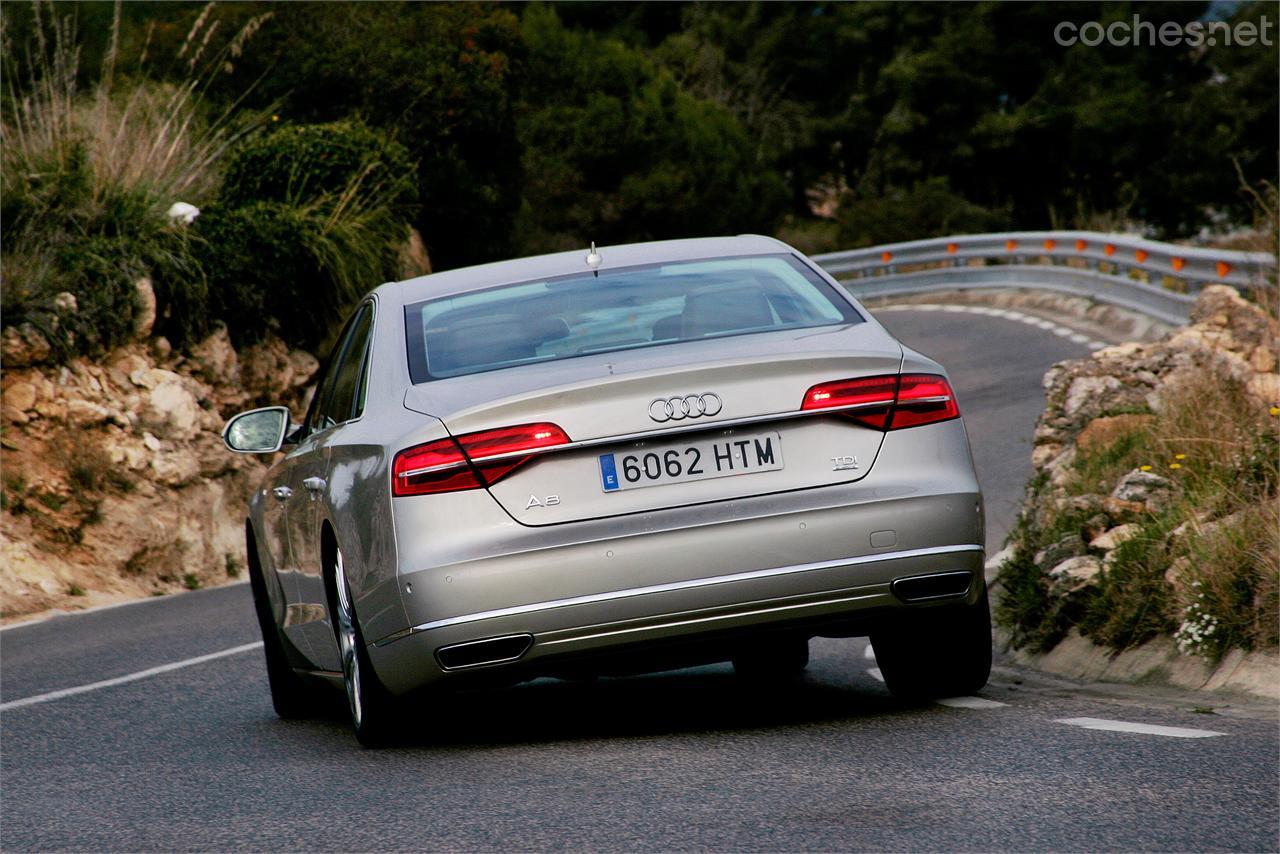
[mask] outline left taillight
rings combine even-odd
[[[405,449],[395,456],[392,468],[392,492],[395,497],[440,493],[472,489],[492,485],[543,450],[570,443],[569,438],[559,426],[548,423],[537,423],[476,432],[439,440]]]
[[[945,377],[929,374],[901,374],[831,381],[813,386],[806,392],[801,410],[832,409],[866,426],[883,431],[894,430],[953,419],[960,415],[953,391]]]

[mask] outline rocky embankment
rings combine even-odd
[[[1208,673],[1226,657],[1275,648],[1280,562],[1280,509],[1276,497],[1280,325],[1270,313],[1223,286],[1206,287],[1193,308],[1191,323],[1152,343],[1127,343],[1054,366],[1044,378],[1047,404],[1034,436],[1034,474],[1019,523],[998,574],[999,619],[1013,647],[1043,655],[1067,640],[1087,639],[1099,653],[1113,655],[1158,641],[1170,653],[1202,661],[1197,673]]]
[[[175,353],[165,339],[151,337],[154,309],[137,323],[135,341],[93,361],[78,357],[62,365],[50,364],[47,344],[31,329],[4,330],[2,395],[0,399],[0,471],[4,475],[0,541],[0,618],[9,619],[57,608],[72,608],[229,582],[243,576],[245,504],[264,467],[262,459],[227,453],[219,437],[225,419],[241,409],[273,402],[297,405],[318,367],[315,357],[272,338],[236,352],[223,328],[184,354]],[[143,281],[138,288],[144,305],[150,287]],[[75,311],[74,297],[63,310]]]

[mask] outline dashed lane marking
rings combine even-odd
[[[864,649],[864,658],[872,660],[875,658],[875,653],[872,645],[869,642]]]
[[[1221,732],[1199,729],[1172,727],[1113,720],[1090,718],[1057,719],[1053,722],[1091,729],[1118,732],[1126,732],[1178,738],[1204,738],[1227,735]]]
[[[196,657],[155,667],[106,680],[0,703],[0,712],[25,706],[48,702],[76,695],[143,679],[225,657],[260,648],[264,645],[259,641]]]
[[[866,672],[879,682],[884,682],[884,678],[879,668],[869,668]]]
[[[943,304],[904,304],[879,306],[875,311],[940,311],[952,313],[965,313],[1000,317],[1038,327],[1076,343],[1085,345],[1091,350],[1098,350],[1110,346],[1105,342],[1091,338],[1070,328],[1046,319],[1030,315],[1014,310],[978,306]]]
[[[961,696],[957,697],[943,698],[936,701],[940,705],[954,708],[973,709],[992,709],[1005,707],[1009,704],[973,696]]]

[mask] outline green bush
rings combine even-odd
[[[225,322],[236,345],[250,343],[273,331],[294,346],[317,349],[350,307],[365,291],[397,276],[399,252],[416,196],[415,169],[403,147],[354,120],[328,124],[287,127],[241,145],[230,157],[219,203],[204,211],[195,224],[201,264],[209,279],[209,313]]]
[[[315,350],[350,307],[368,289],[397,276],[398,246],[405,236],[404,225],[380,210],[332,215],[319,208],[260,201],[242,208],[214,206],[195,222],[204,243],[202,263],[208,273],[210,315],[225,321],[236,346],[254,342],[271,331],[291,345]]]
[[[404,146],[354,120],[324,124],[287,126],[241,145],[229,159],[219,199],[221,204],[234,208],[261,202],[300,204],[336,200],[349,191],[378,195],[381,203],[407,218],[417,198],[415,168]]]

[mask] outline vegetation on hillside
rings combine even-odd
[[[1171,239],[1249,224],[1251,199],[1240,187],[1274,185],[1277,161],[1277,73],[1273,46],[1061,47],[1052,38],[1059,21],[1188,21],[1220,14],[1257,23],[1268,4],[742,3],[530,4],[37,2],[4,4],[3,181],[4,324],[31,323],[63,354],[106,347],[128,333],[134,281],[149,274],[160,302],[159,330],[180,346],[223,319],[241,341],[275,329],[310,347],[325,334],[289,309],[302,286],[319,313],[336,312],[394,270],[392,245],[416,226],[437,269],[586,244],[749,231],[777,232],[811,251],[976,230],[1128,224]],[[341,132],[357,133],[370,161],[335,169],[298,141]],[[178,228],[162,215],[177,200],[202,209],[192,228]],[[79,303],[74,313],[54,302],[69,292]],[[272,165],[274,178],[246,173]]]

